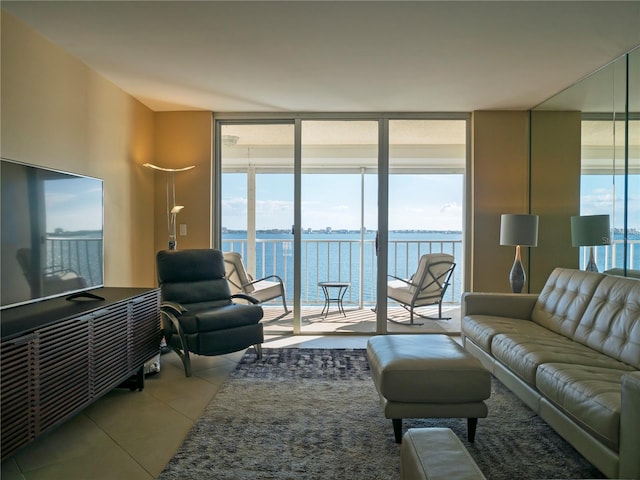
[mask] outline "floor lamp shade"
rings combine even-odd
[[[610,219],[609,215],[592,215],[588,216],[571,216],[571,224],[572,246],[590,246],[590,259],[585,269],[589,271],[598,271],[594,256],[594,246],[610,244]]]
[[[501,217],[500,240],[500,245],[516,246],[516,250],[515,259],[510,274],[510,282],[513,293],[521,293],[526,277],[521,260],[520,251],[520,246],[537,246],[539,216],[535,215],[525,214],[503,214]]]

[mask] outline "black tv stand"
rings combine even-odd
[[[104,301],[105,299],[104,297],[94,294],[88,291],[84,291],[82,292],[78,292],[70,295],[66,297],[66,301],[74,301],[95,300]]]

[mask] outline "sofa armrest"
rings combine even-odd
[[[636,479],[640,478],[640,456],[638,453],[638,447],[640,444],[640,372],[633,372],[622,375],[621,409],[620,422],[619,477],[626,479]]]
[[[538,297],[538,294],[518,294],[496,293],[465,292],[462,297],[461,313],[463,318],[468,315],[489,315],[512,318],[530,320],[532,311]]]

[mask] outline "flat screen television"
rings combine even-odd
[[[50,169],[2,158],[0,176],[1,213],[0,246],[0,310],[56,297],[78,295],[103,286],[103,181],[99,179]]]

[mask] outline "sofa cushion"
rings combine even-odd
[[[532,311],[532,320],[548,329],[567,337],[572,338],[580,320],[586,309],[598,285],[606,275],[590,272],[560,268],[556,268],[552,272],[544,286]]]
[[[622,370],[582,365],[555,363],[548,363],[540,366],[536,376],[536,385],[541,393],[595,437],[617,452],[619,445],[619,431],[621,400],[621,377],[629,370]]]
[[[491,343],[495,335],[505,332],[514,333],[522,333],[534,335],[546,329],[529,320],[515,319],[489,315],[473,315],[471,316],[465,316],[462,320],[462,331],[465,337],[471,339],[474,343],[487,352],[491,354]]]
[[[561,363],[576,364],[615,369],[625,369],[629,367],[618,361],[558,334],[544,329],[535,336],[519,333],[515,334],[509,333],[496,335],[493,340],[491,350],[494,357],[504,364],[526,382],[532,386],[536,386],[536,376],[538,368],[543,364],[550,363]]]
[[[575,334],[574,339],[602,353],[631,365],[637,369],[640,368],[640,280],[610,276],[606,276],[599,284],[578,325]]]

